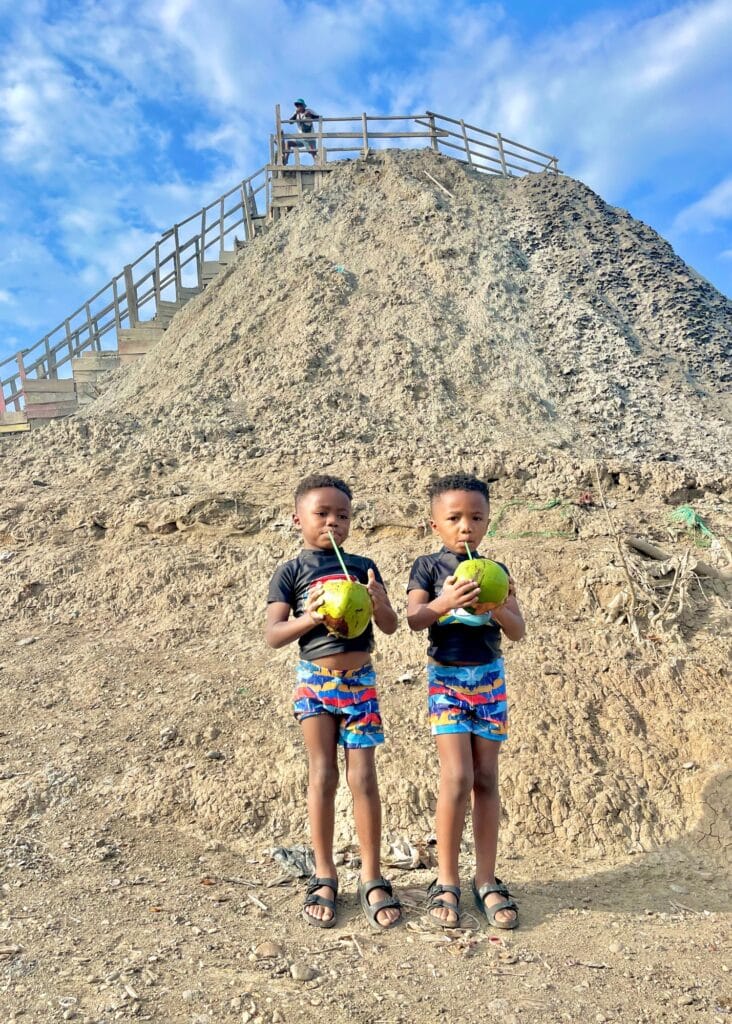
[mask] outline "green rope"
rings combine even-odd
[[[566,505],[564,500],[560,498],[555,498],[542,505],[526,503],[519,499],[509,501],[499,509],[492,521],[490,528],[486,534],[487,538],[497,536],[498,528],[506,513],[511,508],[520,506],[525,507],[530,511],[546,511]],[[502,535],[506,539],[518,539],[530,537],[556,537],[570,540],[575,538],[574,534],[569,534],[558,531],[545,530],[547,531],[525,531]],[[564,514],[570,511],[569,507],[564,510]]]
[[[706,524],[701,516],[689,505],[681,505],[669,513],[669,521],[680,524],[693,534],[695,543],[699,547],[709,547],[715,535]]]

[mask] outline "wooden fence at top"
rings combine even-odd
[[[421,115],[358,115],[335,118],[318,117],[308,134],[289,128],[291,122],[283,118],[277,106],[275,132],[270,138],[270,162],[207,206],[171,228],[147,250],[37,343],[0,362],[0,416],[5,410],[19,411],[23,408],[25,378],[54,378],[84,351],[116,350],[118,331],[153,319],[161,301],[178,299],[188,287],[201,287],[206,277],[204,263],[217,260],[225,251],[233,249],[238,230],[247,242],[256,234],[256,226],[270,215],[272,180],[312,167],[325,168],[335,161],[400,144],[399,148],[416,148],[427,145],[481,172],[506,176],[534,173],[560,174],[556,157],[465,122],[428,111]],[[294,159],[285,167],[284,155]]]

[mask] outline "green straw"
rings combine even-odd
[[[473,556],[472,555],[469,547],[468,542],[464,542],[465,549],[469,560],[473,560]]]
[[[328,535],[340,564],[346,579],[350,581],[351,578],[340,552],[340,551],[331,531],[328,531]]]

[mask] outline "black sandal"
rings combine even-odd
[[[336,923],[336,902],[338,890],[338,880],[331,878],[320,878],[313,875],[308,881],[307,892],[302,911],[303,918],[312,926],[325,929],[333,927]],[[332,911],[332,915],[329,919],[317,918],[307,912],[307,907],[316,905],[324,907]],[[332,900],[316,893],[317,889],[328,886],[333,890],[334,895]]]
[[[446,885],[440,884],[436,878],[430,885],[427,891],[426,908],[428,912],[427,917],[432,927],[439,929],[453,929],[459,927],[460,921],[460,913],[459,906],[461,894],[461,890],[459,886]],[[430,912],[438,908],[447,910],[457,915],[457,919],[453,922],[435,916]],[[450,903],[440,898],[446,892],[456,897],[456,903]]]
[[[402,922],[402,907],[398,898],[394,896],[391,883],[382,877],[371,881],[359,883],[358,892],[362,908],[371,928],[377,931],[385,931],[395,927]],[[398,909],[401,916],[393,921],[383,925],[377,920],[377,916],[380,911],[391,908]],[[388,893],[388,897],[373,904],[368,903],[368,896],[376,889],[383,889]]]
[[[473,878],[472,887],[477,909],[487,918],[490,925],[498,929],[511,930],[518,926],[518,905],[512,897],[507,887],[497,876],[494,884],[485,884],[478,889]],[[503,902],[489,906],[485,906],[484,897],[492,893],[496,893],[503,897]],[[496,913],[509,909],[516,915],[512,921],[496,921]]]

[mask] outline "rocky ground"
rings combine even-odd
[[[487,181],[431,154],[398,154],[345,166],[326,189],[243,253],[231,272],[183,310],[151,357],[108,378],[102,397],[81,416],[2,441],[0,458],[0,1021],[284,1022],[514,1021],[723,1022],[732,1020],[729,724],[731,508],[725,380],[732,325],[729,303],[683,265],[657,235],[570,180]],[[304,753],[289,706],[294,650],[268,651],[261,634],[266,584],[276,564],[298,550],[289,519],[295,482],[314,468],[340,473],[354,485],[356,514],[348,549],[375,557],[402,618],[409,565],[435,543],[425,524],[425,489],[432,475],[460,467],[492,480],[492,528],[483,548],[512,567],[530,631],[524,643],[507,646],[512,736],[502,755],[503,818],[498,870],[521,903],[521,929],[490,933],[471,911],[469,829],[463,850],[464,928],[442,936],[425,929],[421,903],[434,870],[433,820],[438,768],[425,717],[424,640],[401,628],[376,651],[388,741],[378,756],[385,822],[384,863],[407,907],[406,925],[390,934],[371,933],[354,897],[358,857],[347,790],[338,791],[337,839],[343,895],[336,929],[317,932],[299,918],[305,882],[288,874],[271,850],[307,844]],[[453,195],[447,196],[423,176],[427,167]]]

